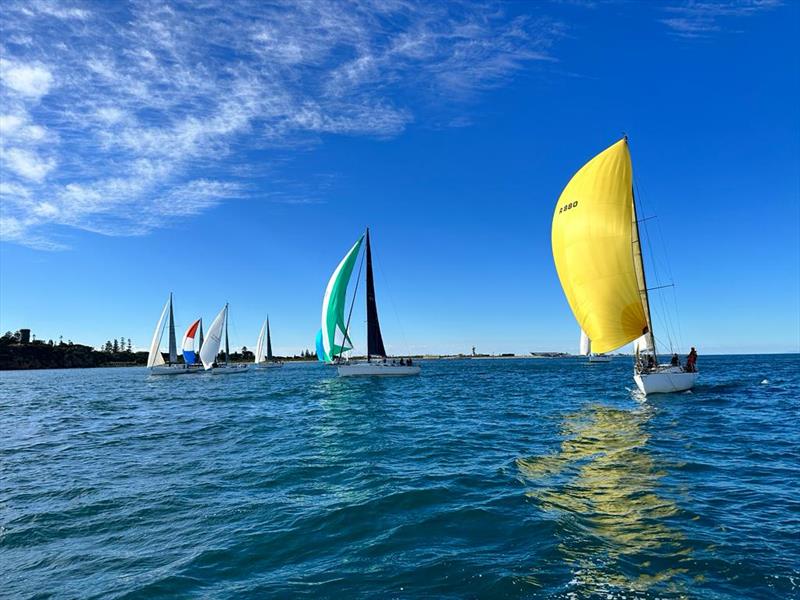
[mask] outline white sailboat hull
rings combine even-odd
[[[640,391],[646,395],[658,393],[672,393],[685,391],[691,389],[694,385],[698,376],[698,372],[686,372],[680,367],[660,367],[656,372],[635,374],[634,379]]]
[[[199,370],[184,364],[175,364],[171,365],[165,364],[154,366],[149,368],[150,371],[150,375],[158,376],[171,375],[182,375],[200,372]]]
[[[230,375],[234,374],[247,373],[249,369],[246,364],[230,364],[228,365],[222,365],[216,366],[211,369],[211,375]]]
[[[341,377],[364,376],[408,376],[420,374],[420,367],[415,365],[411,366],[379,362],[357,362],[355,363],[344,363],[337,365],[338,375]]]
[[[604,354],[590,354],[588,358],[588,363],[607,363],[612,361],[612,357]]]
[[[259,370],[266,369],[272,369],[284,367],[282,362],[263,362],[255,364],[255,368]]]

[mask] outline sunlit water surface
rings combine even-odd
[[[148,378],[142,368],[0,373],[0,596],[81,598],[252,597],[364,598],[800,598],[800,357],[782,356],[701,357],[702,377],[694,393],[635,398],[629,358],[591,366],[580,360],[487,360],[426,362],[420,377],[394,380],[341,380],[328,367],[307,364],[231,377]]]

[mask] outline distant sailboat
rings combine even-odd
[[[410,364],[403,360],[402,364],[397,360],[388,360],[381,333],[378,317],[372,266],[372,258],[369,233],[369,229],[359,238],[335,269],[327,285],[322,307],[321,329],[317,336],[316,344],[318,357],[321,361],[336,364],[339,376],[397,376],[414,375],[420,372],[420,366]],[[366,276],[367,350],[367,361],[352,361],[343,359],[341,355],[353,347],[348,331],[349,317],[345,319],[347,289],[357,257],[362,245],[365,241]],[[336,342],[337,335],[342,337],[341,343]]]
[[[206,371],[211,370],[212,374],[219,374],[221,375],[247,372],[247,364],[229,364],[228,310],[228,305],[227,303],[217,315],[209,328],[207,338],[204,342],[200,352],[200,357]],[[219,352],[223,335],[224,331],[225,349],[225,362],[220,364],[216,363],[216,359]]]
[[[283,362],[276,360],[273,356],[272,352],[270,330],[269,321],[269,317],[267,317],[261,329],[257,343],[254,362],[257,369],[279,368],[283,366]],[[264,345],[266,335],[266,346]]]
[[[685,372],[680,366],[658,365],[632,183],[632,165],[626,137],[593,158],[576,173],[564,189],[555,207],[552,225],[552,245],[554,260],[561,284],[573,313],[581,328],[591,341],[593,351],[601,353],[609,352],[633,341],[636,358],[634,380],[643,394],[689,390],[696,382],[697,372]]]
[[[154,332],[149,351],[147,365],[151,375],[179,375],[191,372],[185,364],[178,364],[172,292],[169,297],[162,311]],[[169,344],[168,348],[169,362],[165,362],[160,347],[167,319],[169,323]]]
[[[581,329],[580,348],[580,355],[588,357],[588,362],[593,364],[598,363],[607,363],[611,361],[611,356],[601,353],[593,353],[591,347],[591,341],[584,331]]]

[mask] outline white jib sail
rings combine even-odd
[[[208,331],[201,350],[200,351],[200,357],[205,369],[208,370],[213,366],[220,348],[223,332],[224,325],[227,314],[228,305],[226,304],[215,318]]]
[[[263,360],[264,356],[264,343],[267,323],[266,319],[263,325],[258,338],[256,347],[254,363],[257,364]]]
[[[651,337],[649,334],[645,334],[634,340],[633,345],[635,354],[646,352],[653,353],[653,348],[651,342]]]
[[[149,368],[160,365],[166,364],[160,351],[160,345],[166,319],[170,305],[170,299],[168,299],[162,311],[162,313],[156,326],[151,343],[148,356],[147,367]]]
[[[583,330],[581,330],[580,344],[580,348],[579,353],[584,356],[590,355],[591,351],[591,341]]]

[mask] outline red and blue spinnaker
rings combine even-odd
[[[184,336],[182,344],[182,354],[186,365],[195,364],[197,356],[197,352],[195,350],[195,338],[200,327],[202,319],[198,319],[189,326]],[[196,349],[199,351],[200,347]]]

